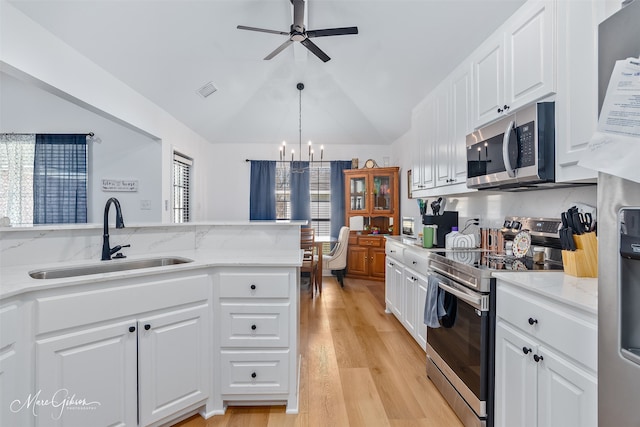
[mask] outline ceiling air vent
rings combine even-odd
[[[205,98],[217,91],[217,89],[211,81],[200,88],[197,92],[204,98]]]

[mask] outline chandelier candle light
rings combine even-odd
[[[304,83],[299,83],[295,86],[299,91],[299,157],[298,162],[302,161],[301,157],[302,149],[302,111],[301,94],[304,87]],[[283,141],[279,149],[279,158],[281,162],[285,160],[286,152],[286,141]],[[310,140],[308,143],[308,158],[310,163],[314,161],[314,151],[312,148],[312,143]],[[303,172],[305,168],[301,168],[300,163],[296,169],[292,167],[291,172]],[[320,162],[323,162],[324,147],[325,146],[321,145],[320,150]],[[295,152],[293,148],[291,151],[291,162],[295,162]]]

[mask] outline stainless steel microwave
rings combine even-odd
[[[507,189],[518,190],[552,186],[555,180],[555,119],[554,102],[539,102],[476,131],[466,137],[467,159],[467,187],[481,189]]]

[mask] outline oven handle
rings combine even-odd
[[[478,297],[473,297],[469,295],[464,292],[454,288],[440,281],[439,282],[439,287],[444,290],[464,301],[475,308],[481,311],[482,307],[481,305],[482,299],[480,296]]]

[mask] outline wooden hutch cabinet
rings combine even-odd
[[[384,168],[356,169],[344,171],[345,177],[345,192],[346,224],[351,227],[347,257],[347,276],[354,277],[381,280],[385,279],[385,242],[384,235],[398,235],[401,226],[399,219],[399,167],[386,167]],[[356,222],[363,224],[363,230],[354,230]]]

